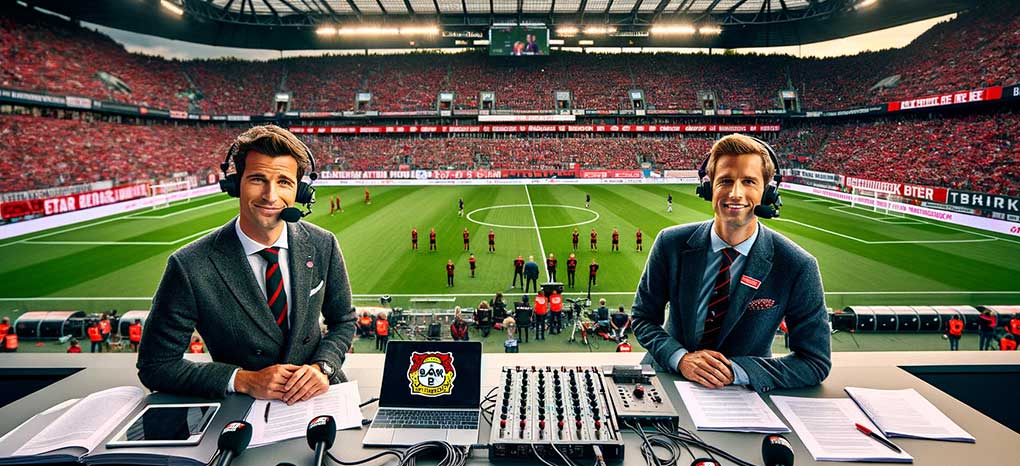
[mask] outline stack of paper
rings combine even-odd
[[[887,437],[902,437],[975,443],[975,438],[956,424],[921,395],[915,389],[886,390],[850,387],[844,389],[864,412]]]
[[[357,382],[348,382],[330,386],[327,392],[311,399],[288,406],[285,402],[278,401],[256,400],[252,405],[245,420],[252,425],[253,435],[248,447],[256,447],[294,438],[305,437],[308,422],[314,417],[322,415],[329,415],[333,417],[339,430],[361,426],[362,416],[359,406],[360,398]]]
[[[843,398],[836,399],[771,396],[772,401],[789,423],[816,461],[857,461],[913,463],[913,458],[904,451],[898,453],[874,439],[858,431],[854,424],[858,423],[874,431],[875,427],[851,399]]]
[[[782,433],[791,431],[769,408],[757,393],[742,386],[729,386],[717,389],[707,388],[687,381],[675,381],[676,387],[697,429],[736,432]]]

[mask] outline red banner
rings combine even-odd
[[[845,177],[845,185],[857,189],[861,189],[897,195],[901,197],[945,203],[948,197],[948,189],[944,188],[932,187],[910,184],[877,181],[851,177]]]
[[[319,172],[319,177],[323,179],[332,179],[355,180],[364,179],[368,180],[389,179],[417,179],[421,180],[436,179],[442,180],[449,179],[456,180],[461,179],[465,180],[476,179],[498,179],[503,177],[501,170],[450,170],[446,171],[440,170],[378,170],[376,171],[327,171]]]
[[[928,96],[919,98],[887,103],[889,112],[941,106],[968,103],[995,100],[1002,98],[1002,86],[993,87],[977,90],[956,92],[948,94]]]
[[[447,125],[373,126],[295,126],[288,128],[295,134],[426,134],[434,133],[455,134],[490,133],[517,133],[540,132],[569,133],[686,133],[777,132],[781,130],[781,125],[721,125],[717,124],[695,125],[665,125],[643,124],[606,125],[547,124],[529,125],[461,125],[457,126]]]
[[[580,174],[580,178],[587,179],[639,179],[643,177],[643,172],[640,170],[581,170]]]
[[[0,205],[0,217],[5,219],[35,215],[53,215],[115,203],[148,196],[149,192],[148,184],[143,183],[62,196],[22,201],[7,202]]]

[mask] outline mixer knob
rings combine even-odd
[[[506,420],[502,420],[501,419],[500,424],[501,429],[505,429],[506,427]]]
[[[581,429],[582,427],[582,421],[578,420],[575,423],[577,429]]]
[[[545,422],[544,420],[540,420],[539,423],[539,428],[540,430],[544,430],[545,426]]]
[[[634,388],[633,393],[634,397],[639,399],[643,398],[645,394],[645,390],[643,386],[639,385],[638,385]]]
[[[600,429],[601,427],[601,422],[596,418],[595,422],[594,423],[596,429]]]
[[[500,415],[500,419],[502,420],[506,420],[508,417],[506,413],[504,413]]]
[[[562,431],[565,425],[564,421],[561,418],[558,423],[558,429]]]

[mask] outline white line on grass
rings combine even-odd
[[[220,227],[213,227],[172,241],[154,242],[114,241],[42,241],[26,240],[24,244],[43,245],[80,245],[87,246],[96,245],[119,246],[157,246],[174,245],[207,233]]]
[[[904,240],[874,241],[864,240],[856,237],[833,231],[820,227],[806,223],[788,219],[777,218],[776,220],[783,222],[792,223],[855,241],[865,244],[872,245],[895,244],[931,244],[954,243],[970,243],[995,241],[999,239],[992,237],[977,239],[943,240]]]
[[[845,291],[825,292],[826,295],[956,295],[960,294],[975,295],[1020,295],[1020,291],[1015,290],[1009,291],[992,291],[986,290],[972,291],[935,290],[937,291]],[[120,301],[134,301],[151,300],[151,297],[36,297],[0,298],[0,302],[33,301],[82,301],[97,300]],[[388,294],[392,297],[475,297],[490,297],[495,293],[475,293],[453,294],[431,293],[420,293],[418,294]],[[621,291],[619,292],[598,292],[593,294],[609,296],[628,295],[634,295],[635,291]],[[383,293],[373,294],[353,294],[352,298],[358,299],[369,298],[377,299]],[[585,295],[585,292],[570,292],[565,295]]]
[[[845,206],[842,205],[838,206],[830,206],[829,209],[842,213],[856,216],[882,223],[891,224],[920,224],[922,223],[908,218],[906,222],[895,222],[892,220],[899,220],[904,218],[902,217],[892,216],[885,214],[877,213],[882,217],[875,217],[845,210],[843,209],[856,209],[863,210],[867,212],[872,212],[867,210],[851,206]]]
[[[225,199],[218,201],[193,207],[163,215],[142,215],[140,212],[127,217],[127,219],[162,219],[178,215],[203,208],[228,202],[237,202],[233,199]]]
[[[528,200],[528,205],[532,215],[539,244],[541,253],[541,257],[539,262],[544,264],[546,257],[542,241],[540,228],[539,227],[530,195],[527,184],[524,184],[524,186]],[[546,267],[542,267],[540,268],[545,269],[547,278],[546,282],[551,281],[551,278]]]

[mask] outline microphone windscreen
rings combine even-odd
[[[218,439],[218,449],[222,451],[231,451],[234,455],[238,455],[247,448],[252,436],[252,429],[251,425],[243,421],[230,421],[223,429]]]
[[[287,222],[292,223],[299,221],[303,217],[301,210],[297,208],[293,207],[287,207],[282,210],[280,215],[281,219]]]
[[[762,447],[762,455],[764,466],[792,466],[794,463],[794,454],[791,445],[784,436],[772,434],[774,435],[766,435],[763,440]]]
[[[757,217],[761,218],[770,219],[778,216],[778,211],[775,209],[773,207],[759,204],[754,207],[753,212]]]
[[[326,416],[318,416],[312,419],[307,426],[306,435],[306,439],[310,448],[314,449],[318,443],[324,443],[327,450],[331,448],[334,442],[336,435],[336,423],[332,416],[324,415]]]

